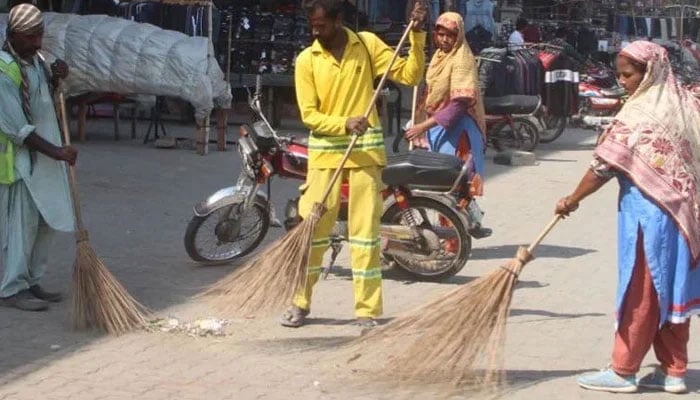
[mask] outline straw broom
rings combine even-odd
[[[73,278],[72,317],[74,328],[79,329],[97,328],[110,334],[122,334],[146,322],[144,314],[145,308],[137,302],[131,296],[109,271],[91,247],[88,240],[88,233],[83,224],[78,194],[75,167],[70,165],[68,178],[76,221],[76,254],[74,264]],[[59,91],[58,98],[58,108],[62,132],[65,144],[70,146],[70,137],[64,95],[63,91]]]
[[[206,290],[202,295],[210,298],[214,307],[225,313],[248,315],[256,313],[267,313],[277,311],[287,305],[292,297],[306,285],[306,271],[313,234],[318,222],[326,211],[325,203],[342,171],[345,164],[360,136],[355,133],[320,202],[315,202],[309,215],[292,230],[260,252],[256,258],[248,262],[229,275]],[[393,64],[397,58],[400,50],[415,22],[411,21],[406,28],[383,75],[364,116],[368,118],[372,111]]]
[[[386,325],[375,329],[350,343],[347,349],[352,356],[349,362],[357,360],[371,368],[382,363],[376,357],[385,358],[387,352],[389,359],[382,371],[400,380],[419,382],[447,382],[457,385],[471,384],[489,386],[497,386],[503,383],[502,364],[502,350],[505,339],[505,329],[513,293],[520,273],[526,264],[533,259],[532,253],[561,217],[557,215],[528,248],[520,247],[515,257],[493,272],[452,291],[432,302],[395,319]]]

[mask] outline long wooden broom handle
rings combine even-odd
[[[69,173],[68,178],[74,211],[76,220],[76,226],[77,234],[81,234],[84,229],[77,187],[77,179],[74,165],[69,165],[68,168]],[[70,133],[67,119],[67,115],[65,101],[65,97],[63,91],[59,89],[58,98],[58,107],[60,123],[60,127],[62,132],[64,144],[69,145],[71,144],[70,137]]]
[[[415,126],[416,121],[417,105],[419,89],[420,82],[418,86],[417,84],[413,89],[412,107],[411,110],[411,127]],[[409,141],[409,151],[413,150],[414,146],[413,140]]]
[[[412,19],[406,28],[380,81],[374,92],[373,97],[364,114],[364,118],[369,118],[377,100],[386,81],[391,68],[398,57],[398,55],[403,45],[408,37],[411,30],[415,26],[415,21]],[[324,204],[328,198],[348,159],[359,138],[359,134],[353,134],[353,138],[347,148],[343,157],[330,181],[322,198],[321,203]]]
[[[543,230],[533,243],[527,249],[530,254],[532,254],[536,248],[553,228],[562,218],[563,215],[557,214]]]

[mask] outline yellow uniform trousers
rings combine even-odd
[[[367,166],[344,169],[341,178],[337,180],[326,203],[327,211],[320,220],[314,233],[307,272],[306,287],[295,296],[293,305],[306,310],[310,309],[313,287],[318,280],[322,269],[323,256],[329,246],[329,236],[334,226],[339,211],[342,181],[347,180],[349,184],[348,226],[356,317],[379,317],[383,309],[380,255],[379,227],[383,204],[380,192],[382,188],[381,166]],[[308,216],[314,203],[320,201],[336,169],[308,169],[306,187],[299,202],[299,212],[302,217]]]

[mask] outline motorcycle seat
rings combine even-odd
[[[447,190],[452,187],[460,172],[462,167],[462,160],[457,157],[452,155],[432,152],[424,150],[416,150],[405,154],[391,155],[388,158],[388,164],[384,169],[382,173],[382,178],[385,184],[389,186],[414,186],[429,190]]]
[[[491,115],[529,114],[530,114],[536,111],[541,102],[539,96],[519,95],[506,95],[508,96],[496,97],[485,97],[484,99],[485,113]]]

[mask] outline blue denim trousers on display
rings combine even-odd
[[[380,15],[380,2],[378,1],[369,1],[368,4],[368,11],[367,9],[368,17],[369,21],[372,23],[376,22],[379,19]]]
[[[457,3],[458,6],[457,11],[463,18],[464,19],[466,20],[467,12],[467,6],[468,0],[459,0]]]
[[[430,16],[432,24],[434,25],[436,21],[440,14],[440,0],[431,0],[430,3]]]
[[[390,5],[390,10],[389,10],[392,21],[398,22],[406,20],[406,12],[407,0],[393,0],[389,1],[385,1]]]

